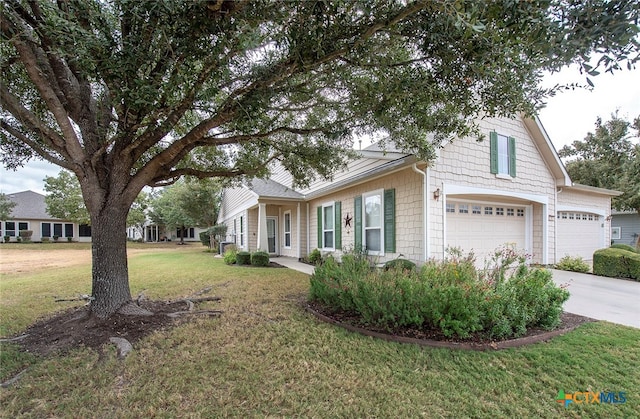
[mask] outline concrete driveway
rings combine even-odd
[[[605,277],[558,270],[552,270],[554,282],[558,285],[568,284],[568,290],[571,294],[569,299],[564,306],[564,311],[624,325],[640,328],[640,282]]]

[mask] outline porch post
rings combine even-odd
[[[268,252],[267,222],[266,219],[266,204],[262,203],[259,203],[258,210],[258,221],[257,244],[257,249],[263,251]]]
[[[300,202],[297,203],[296,222],[296,232],[297,254],[297,258],[300,259],[301,255],[301,244],[300,240],[301,236],[300,228]]]

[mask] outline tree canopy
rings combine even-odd
[[[129,208],[143,187],[174,184],[181,176],[232,178],[267,176],[271,162],[277,162],[292,174],[294,183],[302,186],[318,176],[328,177],[348,159],[354,135],[372,134],[392,139],[398,147],[429,160],[442,142],[454,137],[477,136],[476,117],[534,112],[552,92],[538,87],[544,70],[554,71],[575,62],[591,75],[633,65],[639,59],[638,20],[640,9],[637,0],[551,0],[540,2],[479,0],[267,1],[62,0],[58,1],[2,0],[0,66],[3,76],[0,82],[0,161],[13,168],[32,158],[43,158],[76,174],[91,219],[93,247],[93,312],[104,318],[131,301],[123,233]],[[589,62],[593,52],[600,54],[597,66]]]
[[[44,180],[45,184],[44,188],[47,193],[45,197],[45,203],[47,207],[47,211],[52,217],[72,221],[79,224],[91,224],[89,213],[84,203],[81,189],[78,180],[69,171],[61,170],[57,176],[47,176]],[[142,191],[136,198],[131,207],[127,215],[126,226],[140,227],[147,220],[146,211],[150,203],[150,198],[148,193]]]
[[[595,132],[589,132],[582,141],[575,141],[569,146],[564,146],[559,152],[560,156],[569,159],[566,164],[567,171],[573,181],[586,185],[617,190],[624,193],[612,199],[612,206],[618,210],[630,210],[640,213],[640,115],[632,123],[621,118],[616,114],[612,114],[610,120],[603,122],[599,117],[595,124]]]
[[[16,203],[10,200],[4,193],[0,193],[0,220],[7,220],[11,218],[12,211],[16,204]]]

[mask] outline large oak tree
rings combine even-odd
[[[354,135],[382,134],[421,158],[429,159],[443,140],[477,134],[473,121],[480,115],[506,115],[535,111],[549,92],[538,87],[544,70],[556,70],[570,62],[586,63],[593,51],[602,55],[599,68],[582,67],[590,73],[618,68],[620,63],[632,64],[638,57],[637,29],[638,5],[636,0],[550,0],[546,1],[432,0],[308,1],[50,0],[2,0],[0,63],[3,77],[0,84],[2,160],[7,167],[16,167],[32,157],[48,160],[76,174],[92,223],[93,263],[92,313],[102,318],[131,308],[124,228],[129,207],[143,187],[171,184],[182,176],[234,178],[266,175],[273,161],[291,172],[296,183],[303,184],[316,176],[327,177],[348,158]]]

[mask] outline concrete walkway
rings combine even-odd
[[[271,258],[270,257],[270,261],[274,262],[286,267],[309,275],[313,274],[314,270],[314,266],[299,262],[296,258],[280,256]]]
[[[568,290],[571,294],[569,299],[564,306],[565,311],[597,319],[634,327],[640,328],[640,282],[604,277],[590,274],[586,274],[557,270],[552,270],[554,282],[558,285],[568,284]]]

